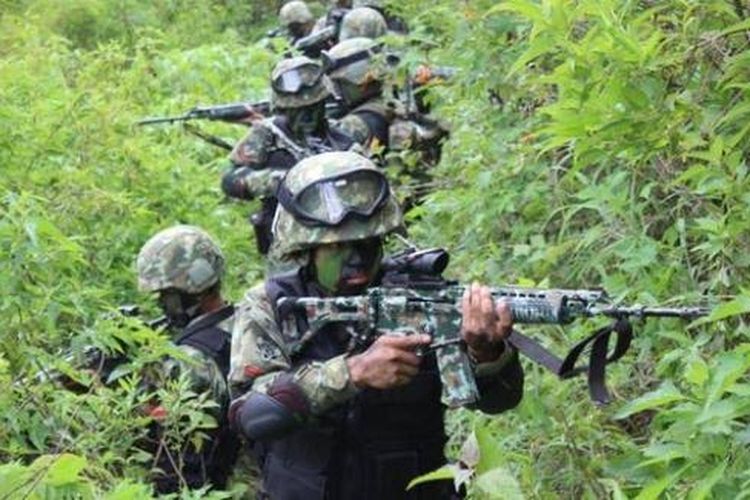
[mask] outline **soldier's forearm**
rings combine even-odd
[[[476,370],[476,381],[480,396],[479,401],[471,406],[489,414],[494,414],[514,408],[519,404],[523,396],[524,376],[523,370],[519,360],[517,351],[513,349],[508,351],[508,357],[499,370],[491,367],[492,363],[479,365]],[[483,373],[482,368],[488,370]]]
[[[253,440],[267,440],[276,439],[285,435],[304,423],[312,415],[323,414],[335,405],[340,404],[352,397],[357,391],[349,378],[344,355],[322,362],[307,363],[295,370],[268,374],[258,379],[250,391],[233,401],[230,410],[230,422],[247,438]]]
[[[308,399],[311,413],[318,415],[324,413],[333,407],[350,399],[358,390],[351,381],[349,374],[345,355],[341,355],[322,362],[313,362],[300,367],[296,372],[294,378]]]

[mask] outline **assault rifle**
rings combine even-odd
[[[450,407],[472,404],[479,398],[471,363],[460,335],[461,301],[465,287],[453,282],[443,280],[439,275],[448,263],[448,255],[442,248],[418,252],[409,250],[396,258],[385,261],[386,275],[381,286],[368,289],[364,295],[326,298],[307,297],[279,299],[283,331],[293,340],[292,352],[297,352],[326,325],[339,322],[348,324],[354,352],[363,350],[382,334],[403,335],[426,333],[433,337],[429,350],[435,350],[442,383],[442,402]],[[609,396],[604,383],[606,365],[622,357],[629,347],[633,335],[629,318],[670,317],[691,320],[709,313],[704,307],[667,307],[624,306],[612,304],[603,290],[575,289],[539,289],[508,286],[491,288],[491,294],[497,300],[503,299],[510,307],[514,324],[568,324],[579,318],[603,316],[615,319],[614,325],[600,329],[574,347],[564,359],[560,359],[534,340],[514,331],[507,340],[523,354],[546,367],[562,378],[568,378],[581,373],[588,373],[590,396],[598,403],[608,403]],[[591,348],[588,366],[577,366],[578,358],[587,347]],[[296,326],[298,318],[307,322],[308,330],[300,334]],[[618,337],[614,350],[608,354],[609,339],[613,333]],[[388,273],[395,270],[396,279],[388,278]]]
[[[167,117],[150,117],[141,120],[135,123],[140,126],[167,123],[171,124],[177,122],[205,119],[232,122],[239,121],[257,115],[267,116],[271,114],[271,105],[269,101],[263,101],[256,103],[236,103],[194,108],[182,115]]]
[[[329,25],[319,30],[314,32],[304,37],[297,40],[293,45],[294,49],[299,50],[309,57],[317,57],[320,53],[320,51],[329,46],[335,40],[338,35],[338,25]]]

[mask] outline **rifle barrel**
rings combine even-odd
[[[185,121],[193,118],[189,115],[180,115],[182,116],[166,117],[151,117],[140,120],[135,124],[141,126],[148,125],[166,123],[173,123],[179,121]]]
[[[590,315],[602,315],[610,317],[671,317],[687,319],[694,319],[699,317],[706,316],[710,313],[710,309],[698,306],[673,308],[663,307],[648,307],[637,305],[622,307],[615,306],[593,307],[589,309]]]

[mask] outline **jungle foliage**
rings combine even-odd
[[[614,298],[651,305],[727,297],[708,319],[689,326],[666,320],[637,325],[636,345],[609,375],[617,400],[604,409],[590,403],[582,380],[561,382],[527,362],[527,390],[520,408],[494,418],[462,410],[450,415],[451,454],[458,465],[443,472],[466,482],[475,498],[744,498],[750,491],[750,391],[749,294],[743,284],[749,279],[750,189],[750,6],[734,0],[541,0],[475,1],[435,0],[394,5],[413,27],[408,40],[400,42],[406,67],[426,61],[459,68],[455,81],[429,89],[435,112],[450,121],[452,135],[436,173],[441,188],[410,213],[412,240],[452,250],[451,274],[463,280],[561,287],[604,286]],[[0,448],[0,498],[84,497],[141,498],[150,491],[145,479],[153,458],[133,448],[148,421],[136,410],[147,398],[140,389],[142,368],[172,350],[166,338],[155,336],[136,322],[114,319],[110,313],[122,302],[149,303],[135,291],[133,260],[141,244],[156,231],[179,221],[205,227],[217,238],[229,259],[228,294],[235,299],[264,272],[245,219],[249,207],[225,203],[217,186],[224,153],[181,133],[179,127],[137,129],[131,124],[146,115],[180,113],[195,105],[265,98],[267,74],[277,56],[256,41],[276,2],[91,0],[6,0],[0,3],[0,224],[0,313],[4,319],[0,356]],[[87,344],[110,350],[124,340],[132,360],[108,387],[97,386],[66,354],[80,354]],[[176,383],[160,390],[173,440],[187,429],[206,427],[205,402]],[[526,329],[558,353],[600,324],[593,322],[564,328]],[[48,374],[63,372],[91,387],[81,395],[61,390]],[[211,124],[211,130],[231,140],[243,134],[241,128]]]

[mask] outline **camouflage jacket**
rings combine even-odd
[[[231,165],[222,178],[222,188],[228,196],[241,199],[249,199],[273,197],[279,182],[288,170],[301,159],[316,154],[328,151],[346,151],[354,144],[348,135],[334,127],[327,129],[325,137],[310,137],[306,145],[293,140],[283,117],[275,116],[254,123],[245,137],[236,144],[229,157]]]
[[[175,341],[181,351],[186,355],[184,359],[169,358],[162,365],[167,380],[184,376],[188,377],[190,390],[198,394],[207,394],[212,405],[205,411],[216,420],[217,428],[197,430],[203,436],[199,449],[195,445],[196,440],[191,436],[183,436],[182,444],[172,443],[164,449],[159,444],[163,431],[158,423],[150,431],[150,441],[158,446],[155,455],[156,465],[162,471],[154,476],[154,481],[157,493],[168,493],[178,491],[183,485],[181,477],[189,488],[200,488],[209,483],[216,488],[224,488],[237,454],[237,445],[226,419],[229,400],[229,393],[225,375],[228,365],[228,349],[222,349],[223,345],[228,344],[228,336],[233,328],[234,318],[230,305],[217,311],[195,318]],[[174,466],[175,462],[182,464],[178,473]]]
[[[233,398],[240,398],[251,389],[257,392],[266,392],[271,384],[284,374],[292,374],[293,379],[302,390],[308,401],[311,413],[321,415],[338,405],[350,399],[360,391],[350,380],[346,360],[347,354],[341,354],[319,361],[296,363],[290,352],[289,343],[284,339],[276,318],[276,312],[269,298],[266,282],[250,289],[238,307],[232,338],[232,353],[228,380]],[[516,351],[510,348],[498,361],[476,365],[475,368],[481,399],[476,408],[493,413],[515,406],[520,399],[523,376]],[[314,289],[309,295],[315,295]]]

